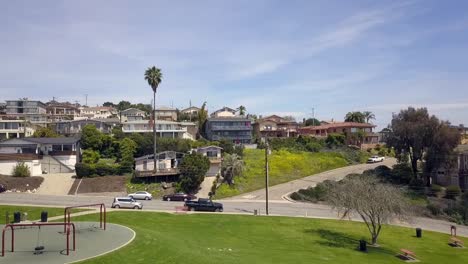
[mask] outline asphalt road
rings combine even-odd
[[[33,194],[16,193],[4,193],[0,195],[0,204],[9,205],[28,205],[50,207],[61,207],[84,204],[101,203],[105,203],[106,207],[110,208],[113,197],[97,196],[60,196]],[[269,214],[275,216],[309,217],[316,218],[337,219],[338,215],[329,206],[320,204],[298,203],[289,202],[284,201],[271,201],[269,205]],[[256,209],[260,215],[265,215],[265,201],[253,200],[240,201],[232,200],[222,200],[224,207],[224,213],[243,214],[253,215]],[[428,218],[414,217],[410,223],[393,222],[392,224],[410,227],[420,227],[424,230],[431,230],[446,233],[450,233],[450,225],[455,225],[452,223]],[[183,202],[166,202],[158,200],[142,201],[144,205],[143,211],[152,211],[175,212],[175,207],[183,205]],[[457,226],[457,230],[459,235],[468,237],[468,227],[464,226]],[[353,217],[352,220],[360,221],[359,217]]]

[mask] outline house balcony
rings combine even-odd
[[[252,138],[252,136],[248,135],[238,135],[240,136],[232,135],[212,135],[212,140],[220,140],[224,139],[237,140],[251,140]]]
[[[229,126],[215,125],[211,125],[211,130],[214,131],[241,131],[252,130],[252,127],[250,126]]]
[[[124,126],[123,128],[122,126],[122,131],[125,133],[151,133],[153,132],[153,128],[128,128]],[[173,129],[157,129],[157,133],[185,133],[187,132],[187,128],[177,128]]]

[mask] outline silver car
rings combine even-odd
[[[142,209],[143,207],[142,203],[140,202],[135,201],[133,198],[129,197],[116,197],[113,202],[112,204],[112,208],[125,208]]]
[[[146,200],[152,200],[152,198],[153,198],[151,193],[144,191],[140,191],[133,193],[127,195],[130,197],[137,200],[137,199]]]

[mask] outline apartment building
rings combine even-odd
[[[72,104],[68,102],[58,102],[54,100],[47,103],[46,104],[46,111],[49,121],[55,122],[56,121],[69,120],[73,120],[75,117],[80,115],[80,112],[79,105],[75,104]]]
[[[176,138],[195,139],[195,135],[189,133],[188,127],[196,124],[193,123],[183,122],[177,122],[161,120],[156,120],[156,126],[157,136],[161,137]],[[153,124],[151,120],[139,120],[135,121],[129,121],[122,123],[122,131],[125,133],[153,133]]]
[[[3,140],[13,138],[19,138],[30,137],[34,134],[35,130],[29,121],[17,119],[0,119],[0,141]]]
[[[205,127],[205,133],[208,140],[214,141],[218,141],[223,139],[231,141],[236,144],[250,144],[252,141],[252,127],[251,120],[244,117],[239,117],[233,116],[231,117],[212,117],[207,119]]]
[[[48,119],[47,121],[46,105],[39,101],[29,100],[26,98],[18,100],[6,100],[6,107],[5,111],[7,116],[12,116],[26,120],[30,122],[31,124],[44,127],[47,126]]]

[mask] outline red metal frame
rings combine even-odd
[[[27,227],[38,226],[39,228],[42,226],[61,226],[63,225],[66,229],[66,233],[67,239],[66,237],[67,249],[67,255],[69,255],[69,250],[70,252],[69,246],[70,226],[72,227],[73,231],[73,251],[77,250],[76,249],[75,228],[75,227],[74,223],[45,223],[37,222],[39,223],[23,224],[9,224],[5,225],[2,231],[2,257],[4,257],[5,253],[5,232],[9,227],[11,230],[11,252],[14,252],[14,233],[15,227]]]
[[[106,230],[106,208],[104,203],[97,203],[99,204],[95,204],[79,205],[66,207],[64,210],[64,224],[68,222],[69,225],[71,222],[70,210],[74,208],[78,208],[96,206],[100,206],[100,228],[103,228],[103,230]],[[66,225],[65,227],[64,225],[64,233],[65,231]]]

